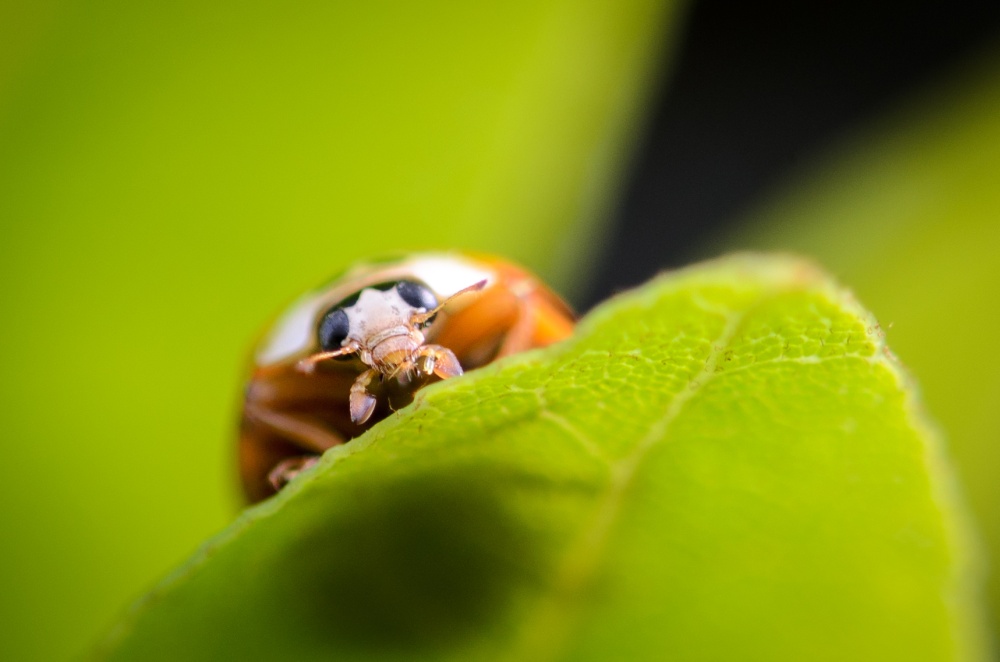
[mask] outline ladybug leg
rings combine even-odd
[[[434,338],[435,342],[452,349],[467,369],[479,367],[495,359],[535,347],[541,347],[565,338],[573,332],[573,315],[557,297],[527,281],[519,281],[508,285],[499,284],[486,290],[477,300],[452,315]]]
[[[351,419],[355,424],[363,424],[372,414],[377,402],[375,397],[368,388],[371,382],[380,372],[374,368],[370,368],[361,373],[350,388],[349,400]]]
[[[275,491],[279,491],[302,472],[314,466],[320,460],[319,456],[313,455],[288,458],[282,461],[273,468],[268,474],[268,480]]]
[[[299,361],[295,368],[299,371],[308,374],[312,374],[315,369],[315,365],[320,362],[326,360],[340,356],[356,353],[361,349],[357,342],[352,340],[347,346],[334,350],[321,352],[307,357]]]
[[[547,296],[542,291],[532,290],[519,296],[517,315],[516,319],[510,327],[497,353],[496,358],[502,357],[517,353],[536,347],[543,347],[563,339],[572,333],[574,324],[573,318],[562,302]]]
[[[244,492],[250,502],[259,501],[275,493],[275,483],[282,484],[292,477],[282,477],[291,473],[292,466],[278,466],[293,462],[299,463],[345,441],[344,436],[329,427],[324,421],[301,412],[283,411],[260,399],[260,388],[246,401],[239,439],[239,460]]]
[[[311,420],[307,417],[284,413],[268,407],[248,402],[245,406],[245,418],[263,427],[273,433],[291,440],[304,449],[320,453],[333,446],[343,444],[345,440],[340,435],[330,431],[318,420]]]
[[[499,285],[486,289],[475,301],[450,315],[444,325],[438,330],[432,340],[438,345],[449,348],[458,357],[461,364],[466,370],[484,365],[493,359],[509,328],[516,322],[518,314],[518,302],[516,297],[512,295],[508,288]]]
[[[422,373],[428,375],[434,374],[443,379],[459,376],[463,374],[463,370],[456,356],[450,349],[437,345],[424,345],[417,351],[418,357],[415,363],[417,370]]]

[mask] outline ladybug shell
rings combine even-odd
[[[300,360],[320,351],[317,329],[321,317],[333,306],[370,286],[401,280],[412,280],[426,285],[440,301],[480,280],[488,281],[482,290],[463,294],[447,305],[426,333],[428,344],[437,344],[452,350],[465,370],[475,369],[503,356],[556,342],[571,334],[574,324],[574,314],[562,300],[523,269],[495,258],[449,254],[418,254],[401,260],[360,265],[349,270],[329,285],[299,299],[265,332],[263,340],[254,351],[251,376],[246,387],[239,436],[239,463],[244,495],[253,503],[276,492],[267,476],[279,463],[293,458],[313,456],[356,437],[391,412],[411,402],[414,391],[435,379],[424,379],[406,384],[386,379],[378,388],[378,405],[372,417],[362,425],[352,423],[349,410],[349,389],[365,366],[356,357],[319,362],[309,375],[295,368]]]

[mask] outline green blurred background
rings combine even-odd
[[[455,247],[491,251],[526,263],[584,306],[673,263],[734,248],[769,247],[809,252],[838,273],[891,328],[888,340],[923,383],[929,408],[946,429],[988,549],[1000,551],[1000,512],[992,489],[1000,462],[1000,364],[991,345],[998,332],[1000,188],[1000,60],[981,29],[937,67],[927,64],[879,103],[844,113],[836,130],[785,121],[786,133],[823,137],[800,142],[796,158],[778,168],[751,145],[734,161],[719,145],[743,145],[721,117],[753,118],[776,90],[753,80],[752,57],[727,42],[705,42],[706,2],[689,12],[670,2],[519,2],[484,6],[442,2],[385,4],[269,3],[7,2],[0,5],[0,275],[4,477],[0,484],[0,659],[63,659],[87,649],[129,602],[233,518],[239,507],[233,470],[232,435],[245,356],[261,325],[291,299],[356,258],[414,248]],[[805,45],[792,40],[776,57],[805,81],[824,76],[794,56]],[[749,44],[796,28],[734,18]],[[836,106],[859,81],[826,76]],[[765,146],[781,118],[743,126]],[[699,44],[707,44],[724,77],[699,67]],[[844,9],[836,26],[870,25]],[[744,106],[716,92],[737,89]],[[659,154],[675,159],[662,169]]]

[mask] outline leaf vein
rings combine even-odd
[[[588,435],[573,424],[563,416],[546,409],[541,411],[540,417],[549,421],[555,424],[572,437],[587,454],[599,460],[606,465],[611,465],[610,458],[603,451],[600,445],[595,442],[593,438]]]
[[[654,423],[629,454],[612,466],[612,480],[604,498],[598,506],[592,524],[586,528],[565,557],[551,592],[541,601],[531,626],[522,638],[521,645],[516,647],[514,659],[552,659],[556,657],[563,642],[567,640],[573,619],[567,606],[575,595],[594,574],[604,551],[611,530],[621,510],[624,498],[643,460],[652,448],[665,437],[668,429],[681,413],[685,405],[717,374],[716,365],[730,343],[735,337],[748,314],[772,299],[769,297],[742,311],[729,311],[723,330],[711,346],[702,368],[686,387],[675,395],[663,416]]]

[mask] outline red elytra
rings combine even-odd
[[[266,498],[327,449],[355,438],[394,410],[409,404],[416,390],[435,380],[458,373],[448,370],[448,356],[453,355],[463,370],[475,369],[501,357],[557,342],[573,332],[574,314],[562,300],[523,268],[496,258],[458,254],[418,254],[397,261],[359,265],[328,286],[305,296],[291,306],[267,331],[255,351],[245,395],[239,437],[239,464],[244,492],[250,503]],[[357,349],[362,344],[345,338],[344,349],[331,350],[322,343],[330,340],[327,327],[319,328],[332,311],[342,308],[351,311],[352,338],[378,334],[357,330],[370,308],[402,281],[424,287],[444,306],[428,326],[410,324],[408,347],[419,348],[410,358],[406,351],[391,352],[389,364],[377,362],[379,352]],[[407,306],[394,297],[394,312]],[[363,418],[359,417],[362,401],[369,406]],[[363,295],[368,308],[359,307],[356,300]],[[345,354],[338,358],[326,359],[329,354]],[[414,311],[414,319],[427,317]]]

